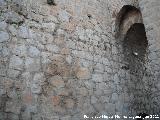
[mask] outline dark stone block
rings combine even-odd
[[[55,1],[53,0],[47,0],[47,3],[50,5],[56,5]]]

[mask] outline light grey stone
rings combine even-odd
[[[102,58],[102,63],[107,66],[109,66],[111,64],[109,60],[107,59],[109,58]]]
[[[12,69],[9,69],[7,72],[8,76],[12,78],[16,78],[20,73],[20,71]]]
[[[66,57],[66,59],[67,63],[71,64],[72,62],[72,57],[70,55]]]
[[[20,45],[16,45],[16,46],[13,50],[13,52],[14,54],[22,57],[22,56],[26,56],[27,50],[27,49],[26,45],[22,45],[24,44]]]
[[[94,104],[95,109],[98,111],[102,111],[106,108],[105,107],[102,103],[98,103]]]
[[[95,27],[94,27],[96,31],[99,31],[97,32],[102,33],[102,30],[99,25],[95,25]]]
[[[58,35],[65,35],[67,33],[62,29],[58,29],[57,32]]]
[[[40,69],[40,59],[36,58],[38,59],[34,58],[27,57],[25,61],[25,66],[26,70],[31,72],[34,71],[39,71]]]
[[[9,34],[7,32],[1,31],[0,32],[0,43],[3,42],[5,42],[9,40]]]
[[[61,20],[61,21],[65,22],[69,22],[70,15],[66,10],[62,10],[61,12],[60,10],[59,17]]]
[[[88,96],[88,89],[84,88],[86,87],[82,87],[78,89],[78,94],[82,95],[83,96]]]
[[[56,24],[54,23],[43,23],[42,26],[43,31],[50,32],[51,33],[52,31],[53,33],[56,28]]]
[[[98,102],[98,100],[95,96],[91,96],[91,104],[94,104]]]
[[[6,47],[5,46],[2,50],[3,57],[9,56],[10,54],[10,50]]]
[[[5,21],[1,21],[3,22],[0,22],[0,31],[5,31],[6,27],[7,27],[7,23]]]
[[[51,56],[52,56],[52,54],[48,52],[42,52],[41,54],[42,58],[41,62],[44,64],[49,63],[52,61],[48,58]]]
[[[31,81],[33,80],[33,79],[32,75],[33,76],[30,72],[25,72],[22,74],[22,78],[25,82],[26,87],[30,88]]]
[[[16,24],[17,25],[21,22],[23,22],[23,18],[22,17],[18,15],[18,13],[11,11],[12,12],[7,12],[9,13],[5,14],[6,19],[7,17],[7,22],[10,24]]]
[[[103,103],[109,103],[110,97],[106,95],[107,96],[102,96],[100,97],[100,101]]]
[[[109,103],[105,105],[106,112],[109,114],[112,114],[112,116],[115,112],[115,108],[116,110],[115,106],[116,108],[115,104]]]
[[[76,44],[71,40],[70,39],[66,42],[66,46],[69,48],[75,49],[76,48]]]
[[[11,24],[8,28],[12,35],[15,36],[17,35],[17,29],[12,25]]]
[[[59,23],[57,17],[56,17],[52,15],[49,15],[42,20],[47,23],[50,22]]]
[[[22,70],[23,68],[23,59],[20,58],[20,57],[13,55],[10,59],[9,68],[17,69],[18,70]]]
[[[117,93],[113,93],[112,96],[111,100],[113,101],[111,102],[116,102],[120,99],[119,98]]]
[[[5,76],[6,76],[6,73],[7,69],[5,68],[0,68],[0,75]]]
[[[87,89],[91,89],[95,88],[95,86],[94,81],[93,83],[90,79],[89,81],[84,81],[85,86]]]
[[[31,85],[31,89],[32,93],[36,94],[40,94],[42,91],[40,84],[36,83],[32,83]]]
[[[29,51],[29,55],[32,57],[36,57],[40,55],[40,51],[35,47],[34,46],[30,46]]]
[[[6,4],[5,0],[0,0],[0,6],[5,6],[7,3]]]
[[[71,116],[69,115],[62,117],[61,120],[71,120]]]
[[[25,26],[20,26],[18,32],[18,36],[21,38],[25,38],[23,39],[29,38],[29,29]]]
[[[39,83],[37,84],[43,85],[45,81],[44,74],[45,73],[36,73],[34,76],[33,81],[35,83]]]
[[[27,110],[32,113],[37,114],[38,112],[38,110],[37,105],[32,105],[34,106],[28,106]]]
[[[94,71],[94,72],[101,73],[105,72],[104,71],[104,65],[99,63],[98,63],[93,67]]]
[[[52,44],[54,39],[53,40],[53,35],[51,34],[45,33],[43,36],[43,38],[41,38],[42,43],[45,44]]]
[[[58,53],[60,52],[60,50],[58,46],[51,44],[47,44],[49,45],[46,45],[47,50],[51,52]]]
[[[114,77],[114,82],[115,84],[119,84],[120,82],[120,81],[119,77],[116,73]]]
[[[102,74],[93,74],[92,76],[92,80],[95,82],[102,82],[103,81],[103,77]]]

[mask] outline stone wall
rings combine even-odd
[[[152,1],[139,0],[141,1],[139,2],[142,13],[143,19],[146,29],[147,36],[149,44],[148,50],[149,52],[149,56],[148,54],[149,61],[148,66],[151,71],[152,75],[151,79],[152,81],[150,86],[151,91],[150,96],[151,100],[151,104],[150,113],[155,114],[159,114],[160,109],[159,108],[159,100],[160,98],[158,94],[159,94],[159,88],[160,72],[159,68],[160,68],[159,64],[160,62],[160,55],[159,57],[160,51],[160,39],[159,35],[160,33],[159,22],[158,20],[160,16],[159,15],[156,11],[159,9],[160,1],[156,0]]]
[[[89,116],[112,115],[136,115],[142,112],[149,114],[157,114],[160,112],[159,107],[160,72],[159,60],[160,56],[159,27],[159,14],[153,9],[159,10],[159,0],[139,0],[141,1],[134,0],[56,0],[54,5],[47,4],[47,0],[0,0],[0,76],[0,120],[82,120],[85,115]],[[145,73],[141,75],[141,79],[137,81],[136,75],[132,75],[130,70],[122,69],[126,67],[125,55],[123,43],[124,41],[119,38],[115,38],[116,32],[116,22],[118,14],[124,5],[131,5],[139,9],[142,13],[142,17],[146,33],[148,44],[146,49],[147,53],[147,60],[145,60]]]

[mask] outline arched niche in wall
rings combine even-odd
[[[145,26],[144,26],[142,17],[141,12],[139,9],[133,6],[129,5],[124,5],[126,6],[123,6],[119,13],[118,13],[116,21],[116,37],[120,44],[122,45],[124,58],[123,61],[128,64],[128,69],[129,69],[131,74],[133,74],[143,77],[139,74],[143,73],[143,70],[142,70],[146,60],[146,55],[147,51],[148,43],[145,30]]]
[[[117,16],[116,23],[116,38],[118,46],[121,51],[119,53],[122,55],[121,59],[124,66],[121,66],[121,69],[123,69],[127,72],[125,80],[126,80],[128,84],[127,84],[126,88],[130,94],[133,94],[134,98],[133,97],[132,102],[130,105],[130,111],[134,111],[139,113],[140,112],[147,112],[147,102],[143,100],[146,100],[146,93],[144,93],[144,88],[145,84],[143,80],[144,77],[146,73],[147,54],[148,44],[148,43],[146,35],[145,28],[140,10],[133,6],[132,6],[127,5],[122,7],[122,8]],[[137,96],[140,96],[144,99],[141,99]]]
[[[137,114],[141,112],[148,113],[149,109],[148,111],[147,105],[149,104],[149,100],[148,98],[149,94],[147,93],[145,88],[146,84],[149,80],[149,77],[146,75],[148,74],[146,65],[147,65],[148,60],[146,59],[148,58],[147,56],[148,42],[146,36],[145,27],[143,23],[134,23],[129,29],[125,35],[123,41],[122,40],[123,55],[124,57],[122,58],[124,63],[128,68],[127,72],[129,73],[128,77],[126,77],[129,84],[127,84],[127,90],[133,94],[134,98],[132,101],[130,109],[130,111],[134,110],[136,113]],[[146,90],[149,91],[149,90],[150,89]],[[142,97],[139,97],[140,96]],[[141,98],[143,99],[140,99]]]
[[[123,37],[127,32],[131,26],[135,23],[143,23],[142,17],[141,13],[139,9],[133,6],[129,5],[126,5],[122,7],[116,18],[116,24],[115,22],[116,26],[115,24],[116,39],[118,37]]]
[[[124,58],[124,62],[128,64],[129,66],[130,73],[137,76],[139,77],[136,79],[142,79],[144,71],[144,64],[146,63],[147,59],[146,60],[147,53],[148,41],[147,41],[145,29],[144,24],[140,23],[134,23],[129,29],[125,35],[124,38],[122,45],[123,49]]]

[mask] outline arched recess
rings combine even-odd
[[[124,5],[121,9],[117,16],[116,21],[115,27],[116,29],[116,36],[117,42],[121,45],[123,50],[122,51],[123,57],[124,55],[123,61],[129,65],[126,67],[125,68],[129,69],[131,74],[139,74],[138,76],[140,77],[140,72],[141,74],[143,70],[142,69],[145,63],[146,63],[146,59],[147,53],[148,43],[145,30],[145,26],[144,26],[141,12],[139,9],[133,6],[129,5]],[[143,77],[142,75],[141,77]]]
[[[129,29],[125,35],[123,41],[122,45],[123,49],[124,59],[123,59],[126,64],[127,62],[130,72],[130,74],[137,76],[136,80],[142,80],[145,69],[145,64],[147,60],[147,55],[148,41],[147,41],[145,29],[144,24],[140,23],[134,23]]]
[[[123,37],[127,32],[131,26],[135,23],[143,23],[142,17],[141,13],[139,9],[133,6],[129,5],[124,5],[121,9],[116,18],[115,26],[116,38],[119,37]]]
[[[126,6],[123,6],[119,13],[118,13],[116,21],[116,37],[119,49],[120,49],[122,55],[121,59],[124,66],[121,66],[120,70],[121,69],[125,70],[127,74],[126,73],[126,78],[123,78],[126,80],[126,84],[125,88],[129,94],[133,95],[133,98],[129,98],[131,102],[129,104],[129,111],[133,111],[137,114],[142,113],[140,112],[148,113],[149,110],[146,109],[148,109],[147,105],[148,105],[150,101],[147,96],[148,96],[147,90],[145,88],[147,80],[143,80],[144,76],[148,73],[146,71],[147,55],[148,43],[145,30],[145,26],[144,26],[142,17],[141,12],[138,8],[128,5],[124,5]]]

